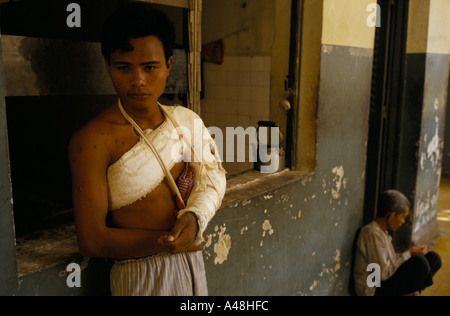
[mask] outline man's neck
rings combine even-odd
[[[123,103],[122,104],[126,112],[143,130],[150,129],[155,129],[164,122],[164,116],[160,108],[159,104],[156,102],[144,108],[136,108],[130,107]]]
[[[386,232],[388,229],[387,221],[386,218],[376,218],[375,220],[382,230]]]

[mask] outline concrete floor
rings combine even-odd
[[[424,296],[450,296],[450,177],[443,175],[441,181],[438,204],[437,227],[436,235],[426,243],[429,249],[437,252],[442,258],[443,265],[440,271],[438,271],[434,278],[434,285],[426,289],[422,294]]]

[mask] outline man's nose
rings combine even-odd
[[[133,74],[132,81],[132,85],[135,86],[144,86],[146,82],[145,79],[145,75],[143,71],[141,70],[136,70]]]

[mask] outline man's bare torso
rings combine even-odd
[[[177,208],[175,196],[166,179],[160,185],[149,194],[138,201],[128,206],[109,212],[109,224],[116,228],[143,229],[165,231],[171,231],[176,220],[175,213]],[[121,113],[118,111],[117,106],[113,106],[103,112],[90,123],[90,128],[97,130],[96,136],[103,139],[101,141],[107,144],[107,150],[110,156],[107,168],[116,162],[127,152],[136,145],[139,139],[133,131],[131,125],[123,120]],[[175,165],[171,172],[174,179],[177,179],[183,170],[184,163],[180,162]],[[153,129],[156,129],[163,121],[156,123]],[[155,168],[161,168],[158,164]]]

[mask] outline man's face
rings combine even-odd
[[[407,208],[407,209],[397,215],[395,215],[395,212],[392,212],[388,219],[388,229],[391,229],[389,230],[394,231],[400,228],[405,222],[406,217],[409,215],[409,208]]]
[[[124,105],[138,109],[143,109],[157,104],[158,99],[164,91],[168,75],[169,76],[173,61],[172,57],[166,61],[163,45],[159,38],[155,36],[150,36],[141,38],[130,39],[129,43],[135,50],[128,52],[116,50],[111,53],[110,63],[106,62],[106,67],[118,94],[121,100]]]

